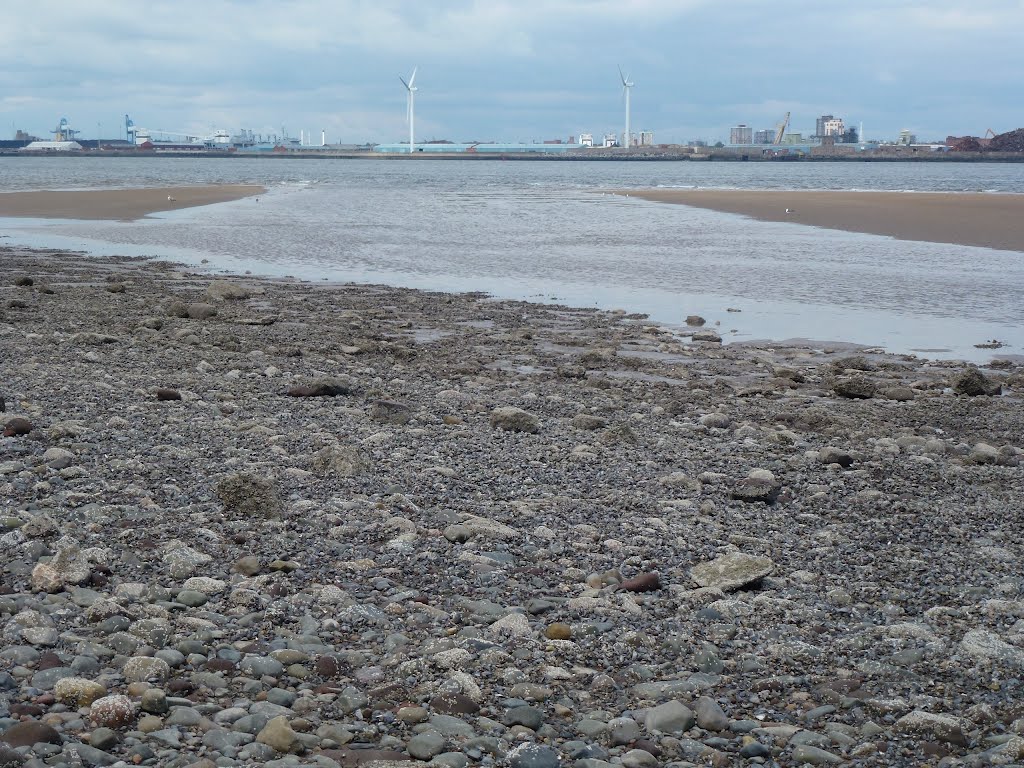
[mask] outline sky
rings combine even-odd
[[[632,79],[632,130],[653,130],[656,143],[727,140],[732,124],[772,129],[791,111],[791,131],[813,134],[817,115],[833,114],[856,126],[863,122],[867,139],[895,138],[902,128],[928,140],[1024,128],[1024,0],[806,2],[802,0],[393,0],[147,0],[91,0],[81,3],[4,3],[0,28],[0,138],[12,138],[16,128],[46,137],[63,117],[86,138],[123,136],[125,113],[140,127],[203,134],[218,129],[298,136],[301,130],[334,143],[397,142],[407,138],[405,89],[399,79],[417,67],[416,138],[461,141],[534,141],[623,131],[625,109],[619,67]]]

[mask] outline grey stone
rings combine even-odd
[[[113,747],[120,741],[120,737],[114,730],[104,727],[100,727],[93,730],[89,735],[89,744],[94,747],[101,750],[106,751]]]
[[[531,706],[520,706],[509,709],[506,713],[504,720],[505,724],[510,726],[515,725],[521,725],[535,731],[539,729],[544,722],[544,713],[540,710]]]
[[[975,367],[969,367],[957,376],[953,384],[953,389],[956,394],[972,397],[986,395],[997,395],[1001,393],[1001,385],[992,382]]]
[[[707,696],[703,696],[697,699],[693,707],[697,725],[704,730],[719,732],[728,729],[731,721],[717,701]]]
[[[797,764],[824,765],[833,765],[843,763],[844,759],[840,756],[820,748],[808,745],[798,745],[793,749],[792,756],[793,761]]]
[[[691,576],[696,583],[702,587],[713,587],[728,591],[733,591],[758,581],[771,573],[775,567],[773,562],[769,557],[750,555],[739,552],[731,552],[712,561],[699,564],[691,570]]]
[[[253,655],[248,655],[243,658],[239,665],[240,670],[247,675],[258,678],[266,675],[276,677],[281,675],[284,671],[284,665],[280,662],[272,658]]]
[[[430,731],[415,735],[407,744],[407,750],[410,755],[417,759],[426,761],[443,752],[446,745],[446,739],[438,733]]]
[[[864,376],[854,376],[849,378],[838,380],[833,386],[833,391],[839,396],[850,399],[869,399],[874,397],[876,393],[876,385],[872,380]]]
[[[681,702],[676,700],[667,702],[651,708],[646,712],[645,727],[650,732],[659,732],[669,734],[675,734],[684,732],[692,728],[696,721],[694,712]]]
[[[560,760],[557,752],[549,747],[532,744],[523,744],[510,750],[506,756],[510,768],[559,768]]]
[[[631,718],[626,717],[613,718],[608,722],[609,738],[609,742],[613,745],[625,745],[630,744],[640,737],[641,731],[639,724]]]
[[[526,411],[515,407],[506,406],[493,409],[490,415],[490,423],[493,428],[514,432],[536,433],[541,429],[538,417]]]
[[[950,715],[936,714],[919,710],[915,710],[900,718],[895,724],[894,729],[899,733],[919,735],[924,735],[937,740],[961,746],[967,746],[967,741],[963,728],[963,722],[960,718]]]
[[[262,519],[279,517],[283,510],[283,504],[275,485],[269,479],[248,473],[236,473],[220,480],[215,487],[215,493],[227,510],[246,517]]]

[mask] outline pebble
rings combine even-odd
[[[934,762],[969,765],[1019,761],[1024,723],[1012,704],[1024,655],[1017,640],[1024,613],[1013,513],[1024,501],[1016,477],[1022,449],[1016,401],[1024,371],[1013,359],[978,372],[1012,396],[969,398],[950,389],[964,366],[869,351],[686,343],[653,324],[624,316],[375,286],[316,289],[297,281],[244,281],[258,301],[234,303],[206,277],[151,263],[4,253],[9,272],[61,280],[60,302],[18,314],[5,404],[37,427],[5,438],[0,470],[0,738],[19,723],[37,723],[57,733],[28,760],[32,768],[69,762],[74,749],[95,764],[299,766],[424,759],[440,766],[622,766]],[[844,397],[832,390],[837,377],[872,381],[875,397]],[[188,305],[209,302],[222,310],[217,323],[191,320]],[[154,393],[170,381],[188,405],[157,406]],[[97,289],[109,275],[130,285],[131,300]],[[321,388],[319,397],[283,397],[289,387]],[[986,515],[962,515],[985,491]]]

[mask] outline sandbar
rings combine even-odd
[[[0,216],[27,218],[59,218],[101,220],[134,220],[155,213],[230,201],[261,194],[266,191],[264,186],[234,184],[128,189],[53,191],[25,191],[0,193]]]
[[[1024,252],[1024,194],[813,191],[677,190],[617,190],[616,193],[653,201],[680,204],[747,216],[758,220],[795,223],[824,228],[888,236],[903,240],[947,243]]]

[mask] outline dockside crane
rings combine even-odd
[[[773,145],[781,145],[785,133],[789,125],[791,113],[787,111],[783,120],[779,125],[777,129]]]

